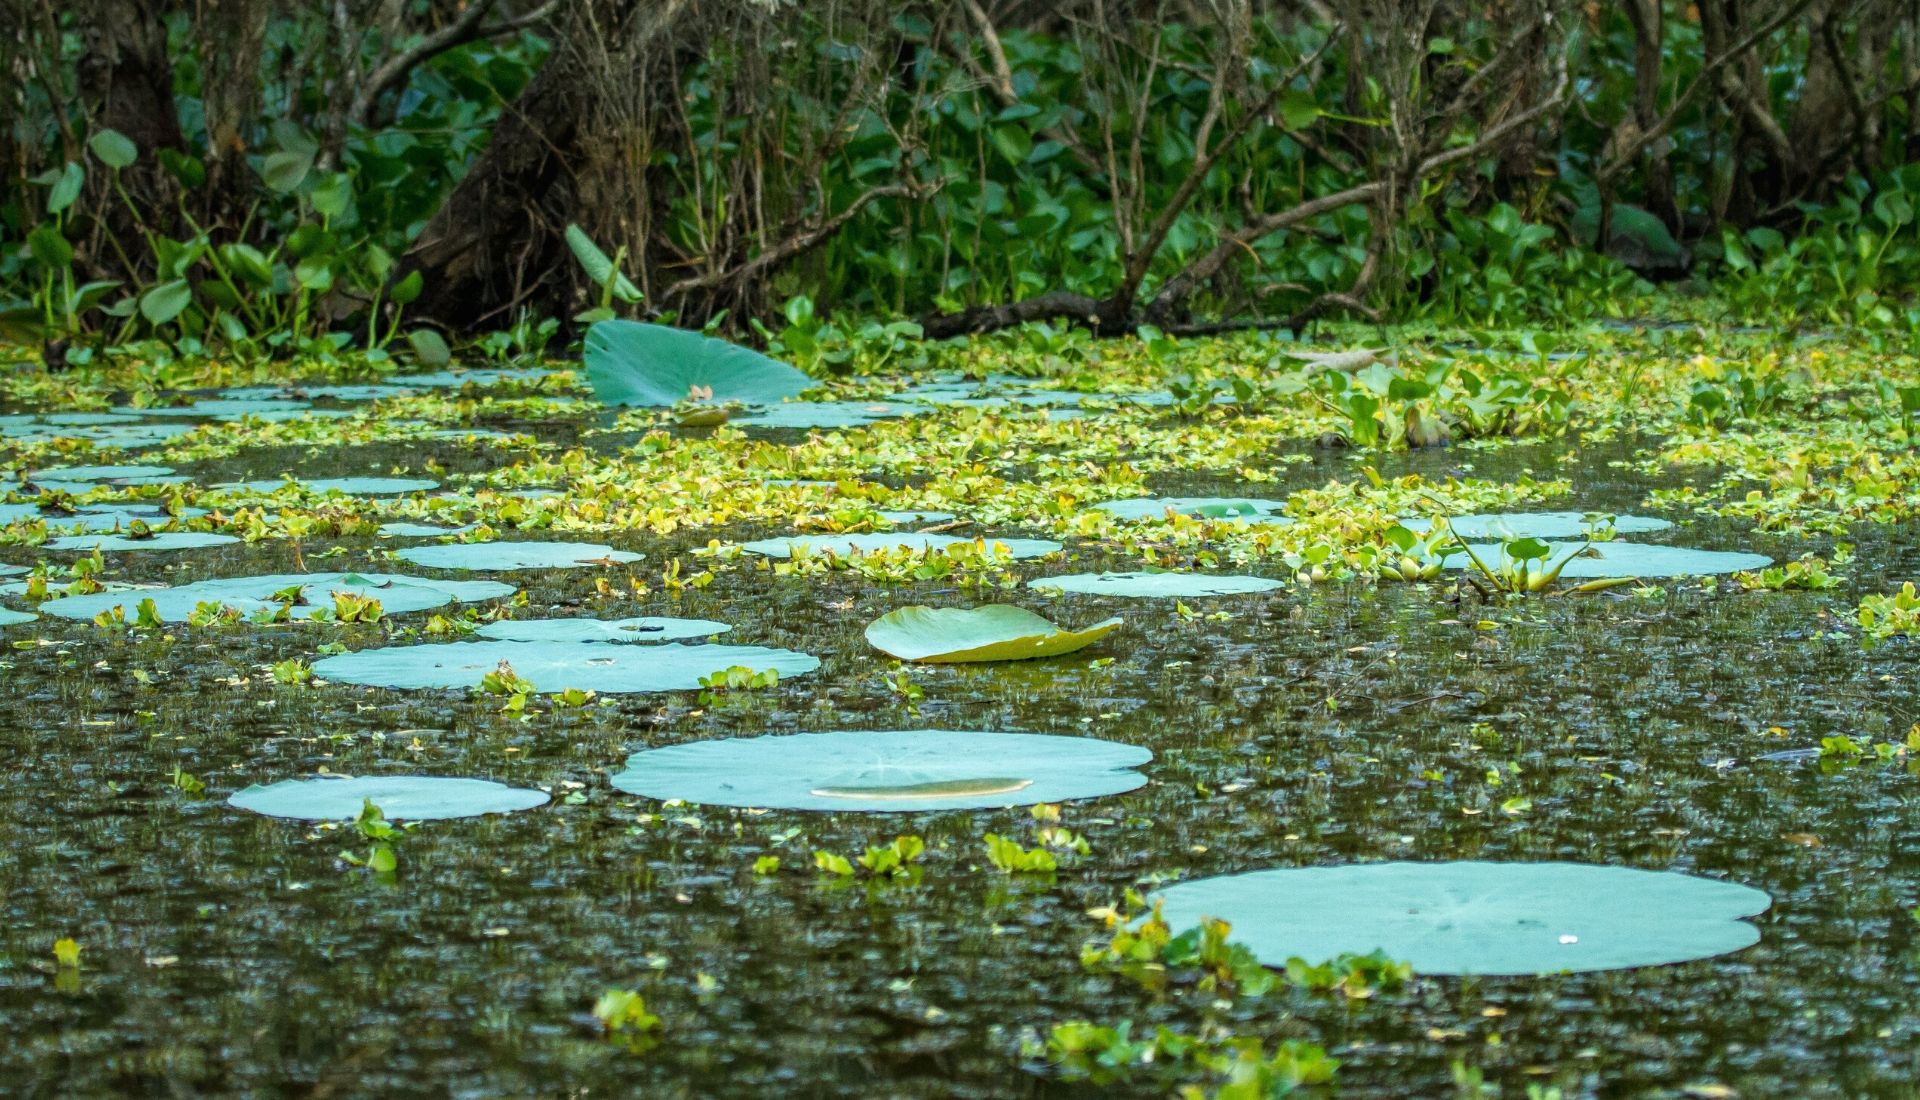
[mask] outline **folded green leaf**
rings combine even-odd
[[[968,609],[915,606],[895,610],[868,625],[866,639],[876,648],[899,659],[932,663],[951,663],[1017,660],[1064,655],[1091,645],[1122,625],[1122,620],[1114,617],[1079,631],[1063,630],[1037,614],[1012,605],[992,605]]]

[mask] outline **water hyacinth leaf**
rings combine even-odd
[[[1036,734],[939,730],[873,731],[862,730],[697,741],[635,753],[611,780],[616,789],[651,798],[721,806],[830,811],[905,812],[995,808],[1107,796],[1134,790],[1147,781],[1137,769],[1153,759],[1148,749],[1100,739]]]
[[[96,549],[106,552],[144,551],[164,551],[202,548],[239,542],[237,537],[223,534],[200,532],[164,531],[137,536],[128,534],[87,533],[64,536],[48,540],[45,544],[46,548],[58,551],[78,551],[89,552]]]
[[[643,555],[613,549],[605,545],[588,543],[519,541],[414,546],[398,551],[395,556],[414,564],[436,568],[489,571],[601,567],[641,560]]]
[[[227,801],[234,807],[271,817],[315,821],[351,821],[358,817],[367,801],[376,805],[388,820],[438,820],[509,813],[541,806],[550,800],[545,792],[476,779],[404,775],[287,780],[265,785],[253,785],[232,794]]]
[[[39,617],[33,614],[17,611],[5,608],[0,608],[0,627],[15,625],[34,621]]]
[[[1763,568],[1773,562],[1770,557],[1752,553],[1702,550],[1680,547],[1611,541],[1595,544],[1582,554],[1578,543],[1549,543],[1543,566],[1549,571],[1564,561],[1561,578],[1589,579],[1622,577],[1657,578],[1716,575]],[[1499,569],[1504,558],[1501,544],[1475,544],[1471,548],[1489,568]],[[1454,555],[1445,564],[1450,568],[1470,568],[1473,562],[1465,555]]]
[[[312,666],[315,675],[331,681],[377,687],[409,689],[455,689],[476,687],[504,663],[541,693],[558,693],[573,687],[605,694],[662,692],[699,689],[701,679],[737,666],[777,670],[783,678],[804,674],[818,668],[818,659],[795,651],[751,646],[662,644],[658,645],[620,645],[502,641],[477,641],[377,648],[325,658]]]
[[[776,558],[790,558],[797,554],[834,554],[841,557],[879,552],[912,551],[940,551],[952,546],[982,541],[987,548],[1003,546],[1010,556],[1017,559],[1037,557],[1060,550],[1061,544],[1049,540],[1031,539],[975,539],[948,535],[907,532],[887,532],[844,535],[785,536],[742,543],[743,550]]]
[[[750,404],[771,405],[799,395],[814,383],[804,372],[738,345],[682,329],[622,320],[605,320],[592,325],[586,337],[585,366],[588,379],[598,399],[609,406],[671,406],[688,398],[697,386],[702,391],[710,389],[712,402],[742,401]]]
[[[876,649],[902,660],[936,663],[1008,661],[1064,655],[1092,645],[1123,624],[1119,618],[1110,618],[1080,631],[1064,630],[1031,611],[1011,605],[991,605],[974,608],[934,608],[915,605],[891,611],[867,626],[864,636]]]
[[[1509,538],[1582,539],[1589,526],[1585,513],[1569,511],[1527,513],[1472,514],[1448,518],[1451,532],[1463,539]],[[1611,529],[1618,534],[1644,533],[1672,528],[1671,521],[1655,517],[1617,514],[1611,521]],[[1398,521],[1409,531],[1424,533],[1432,529],[1431,517],[1408,517]]]
[[[717,635],[732,630],[729,624],[706,620],[663,617],[636,617],[614,620],[575,618],[516,620],[503,620],[483,625],[477,632],[478,637],[503,641],[561,643],[642,643],[665,642]]]
[[[1164,519],[1169,510],[1176,514],[1218,519],[1240,517],[1277,517],[1286,507],[1285,501],[1251,497],[1150,497],[1101,502],[1093,506],[1122,520],[1132,521]]]
[[[1461,862],[1400,862],[1267,870],[1177,883],[1159,892],[1168,923],[1178,931],[1214,917],[1232,923],[1234,940],[1247,946],[1264,964],[1277,967],[1296,957],[1311,961],[1379,951],[1426,974],[1522,975],[1603,970],[1683,962],[1740,950],[1758,941],[1759,930],[1744,919],[1765,911],[1772,902],[1767,893],[1744,886],[1676,873],[1567,862]]]
[[[1028,582],[1029,587],[1070,593],[1104,595],[1135,598],[1191,598],[1262,593],[1283,587],[1280,581],[1254,576],[1168,572],[1136,571],[1083,574],[1036,578]]]
[[[398,614],[436,608],[452,603],[494,599],[512,595],[515,587],[495,581],[449,581],[385,574],[315,573],[271,575],[201,581],[181,586],[62,597],[40,604],[41,612],[61,617],[88,620],[117,606],[130,615],[143,599],[152,599],[158,616],[165,622],[185,622],[200,603],[210,603],[251,615],[256,612],[276,613],[285,606],[291,619],[308,619],[321,610],[333,610],[335,592],[378,600],[386,614]],[[278,597],[288,595],[295,600],[290,606]]]

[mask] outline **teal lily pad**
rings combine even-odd
[[[45,516],[44,521],[48,531],[55,534],[113,533],[128,527],[137,521],[155,529],[172,524],[178,519],[195,518],[207,514],[205,510],[196,508],[183,508],[177,515],[170,513],[160,504],[127,503],[83,505],[71,513],[58,513]]]
[[[439,482],[423,479],[376,477],[353,477],[336,479],[298,480],[259,480],[218,485],[217,489],[258,493],[275,493],[286,490],[315,495],[334,493],[363,497],[395,496],[408,493],[429,491],[439,487]]]
[[[499,571],[607,566],[641,560],[643,555],[591,543],[522,541],[478,542],[409,547],[396,552],[396,556],[417,565],[446,569]]]
[[[1656,578],[1715,575],[1763,568],[1773,563],[1770,557],[1752,553],[1702,550],[1681,547],[1609,541],[1595,544],[1584,554],[1577,543],[1552,543],[1546,567],[1549,571],[1560,562],[1567,561],[1559,576],[1572,579],[1613,578],[1617,577]],[[1475,544],[1473,550],[1488,567],[1499,569],[1503,556],[1502,546],[1494,544]],[[1446,563],[1449,568],[1472,568],[1472,563],[1464,553],[1450,557]]]
[[[1191,598],[1262,593],[1283,587],[1280,581],[1255,576],[1169,572],[1136,571],[1081,574],[1036,578],[1028,582],[1029,587],[1081,594],[1092,594],[1139,598]]]
[[[1584,513],[1569,511],[1527,513],[1473,514],[1450,517],[1448,522],[1452,533],[1463,539],[1510,538],[1582,539],[1588,527]],[[1613,518],[1612,528],[1616,534],[1642,533],[1672,528],[1672,522],[1655,516],[1619,515]],[[1408,530],[1423,534],[1431,529],[1432,520],[1428,517],[1406,517],[1398,522]]]
[[[379,600],[385,613],[396,614],[432,609],[451,603],[501,598],[513,594],[514,586],[492,581],[445,581],[399,575],[336,573],[314,573],[207,580],[169,588],[139,589],[63,597],[40,604],[41,612],[61,617],[86,620],[119,606],[130,618],[143,599],[151,599],[160,618],[167,622],[185,622],[200,603],[212,603],[250,615],[258,611],[276,611],[283,605],[275,596],[297,589],[297,599],[288,613],[291,619],[308,619],[321,609],[332,610],[335,591]]]
[[[1020,660],[1069,654],[1091,645],[1122,625],[1122,619],[1110,618],[1079,631],[1065,630],[1029,610],[1011,605],[990,605],[972,608],[934,608],[914,605],[890,612],[868,625],[864,636],[874,648],[902,660],[935,663],[954,663]]]
[[[408,689],[452,689],[476,687],[504,663],[541,693],[554,693],[576,688],[607,694],[667,692],[699,689],[701,679],[740,665],[758,671],[775,668],[784,677],[806,674],[819,666],[817,658],[795,651],[752,646],[663,644],[659,645],[619,645],[502,641],[475,641],[377,648],[325,658],[312,666],[315,675],[328,680],[367,686]]]
[[[27,567],[5,563],[0,563],[0,576],[10,576],[24,574],[30,572]]]
[[[1567,862],[1462,862],[1400,862],[1267,870],[1177,883],[1159,892],[1167,922],[1178,931],[1212,917],[1230,922],[1233,937],[1268,965],[1278,967],[1295,957],[1315,963],[1341,955],[1380,951],[1426,974],[1520,975],[1605,970],[1683,962],[1740,950],[1758,941],[1759,930],[1744,919],[1765,911],[1772,902],[1766,893],[1749,887],[1676,873]]]
[[[253,785],[232,794],[227,801],[234,807],[271,817],[315,821],[350,821],[358,817],[367,801],[376,805],[388,820],[439,820],[509,813],[537,807],[549,802],[549,795],[539,790],[511,787],[496,782],[464,778],[400,775],[287,780],[267,785]]]
[[[37,504],[8,504],[0,503],[0,525],[7,525],[17,522],[38,520],[41,516],[41,510]]]
[[[165,551],[202,548],[239,542],[236,536],[205,532],[160,531],[141,536],[106,533],[84,533],[49,539],[44,545],[50,550],[91,552],[96,549],[106,552],[145,551]]]
[[[791,558],[798,552],[818,555],[830,552],[841,557],[878,552],[943,550],[952,546],[976,542],[974,538],[907,532],[884,532],[859,534],[791,536],[763,539],[742,544],[743,550],[776,558]],[[989,546],[1003,546],[1015,559],[1037,557],[1060,550],[1062,545],[1049,539],[984,539]]]
[[[956,518],[954,513],[941,511],[901,510],[881,510],[874,513],[881,519],[892,525],[905,526],[916,524],[931,524],[947,522]]]
[[[265,400],[298,400],[310,398],[347,402],[364,402],[418,393],[413,387],[385,384],[344,384],[291,382],[280,386],[233,387],[220,391],[222,398],[254,401]]]
[[[1152,497],[1109,501],[1094,506],[1122,520],[1132,521],[1164,519],[1169,509],[1177,514],[1218,519],[1240,517],[1251,519],[1265,517],[1282,518],[1277,515],[1287,507],[1285,501],[1251,497]]]
[[[728,422],[737,426],[797,429],[842,429],[862,427],[880,420],[923,413],[925,409],[879,402],[836,401],[818,402],[791,401],[770,405],[747,414],[733,416]]]
[[[697,741],[634,753],[611,782],[619,790],[649,798],[725,806],[826,811],[906,812],[996,808],[1108,796],[1134,790],[1147,781],[1137,769],[1153,758],[1145,748],[1092,738],[1016,733],[937,730],[891,731],[861,730]]]
[[[710,401],[771,405],[798,395],[813,385],[812,378],[795,368],[740,346],[691,331],[624,320],[608,320],[595,323],[587,332],[584,360],[587,377],[597,397],[609,406],[670,406],[688,398],[693,388],[711,389]]]
[[[575,618],[505,620],[488,623],[477,630],[478,637],[503,641],[557,643],[657,643],[717,635],[733,629],[729,624],[706,620],[663,617],[636,617],[614,620]]]
[[[5,608],[0,608],[0,627],[15,625],[35,621],[39,616],[29,613],[21,612]]]
[[[414,388],[457,389],[469,385],[484,387],[509,382],[533,382],[558,372],[547,368],[532,367],[528,368],[496,368],[445,370],[393,376],[388,380],[394,384]]]
[[[45,468],[29,472],[28,477],[32,481],[96,482],[113,481],[128,485],[178,483],[191,480],[185,477],[174,478],[172,467],[149,465],[84,465]],[[147,479],[169,478],[164,482]]]
[[[116,413],[155,417],[216,418],[235,418],[286,411],[300,411],[309,409],[308,402],[287,399],[232,398],[205,398],[187,405],[142,407],[121,406],[115,409]]]
[[[377,529],[376,534],[381,537],[427,537],[460,534],[474,529],[475,525],[470,524],[459,527],[448,527],[413,522],[398,521],[384,523]]]

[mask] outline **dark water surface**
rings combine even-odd
[[[1128,626],[1083,655],[1028,664],[912,670],[926,694],[916,714],[893,699],[861,627],[906,602],[969,603],[948,584],[885,588],[850,575],[780,578],[740,567],[679,598],[595,599],[592,570],[508,575],[533,594],[529,614],[681,615],[734,622],[727,644],[787,646],[820,656],[820,671],[704,710],[686,693],[514,717],[463,693],[276,686],[264,666],[338,639],[354,649],[380,644],[375,627],[172,629],[173,642],[55,620],[8,628],[0,658],[0,799],[0,1093],[25,1096],[1022,1096],[1091,1093],[1021,1060],[1020,1035],[1071,1018],[1196,1026],[1197,1017],[1118,978],[1083,972],[1078,952],[1102,930],[1084,914],[1146,878],[1383,859],[1585,860],[1729,878],[1772,894],[1758,947],[1721,959],[1641,970],[1543,978],[1427,979],[1362,1002],[1286,992],[1215,1014],[1250,1035],[1313,1039],[1342,1059],[1337,1095],[1451,1096],[1457,1059],[1515,1098],[1532,1082],[1575,1096],[1677,1095],[1713,1083],[1752,1097],[1912,1096],[1920,1076],[1920,778],[1875,762],[1840,773],[1751,759],[1836,734],[1898,742],[1920,715],[1920,646],[1820,634],[1859,599],[1920,572],[1912,531],[1863,532],[1847,585],[1833,593],[1741,594],[1674,582],[1663,599],[1609,595],[1453,605],[1436,588],[1332,586],[1189,603],[1231,619],[1181,621],[1169,602],[1006,595],[1076,626],[1118,613]],[[985,866],[981,834],[1029,835],[1026,810],[878,816],[669,807],[619,794],[606,781],[632,750],[702,738],[806,730],[921,727],[1097,734],[1156,752],[1141,791],[1064,807],[1094,853],[1050,880],[1015,881]],[[553,804],[509,817],[428,823],[403,839],[391,882],[339,868],[355,838],[227,808],[226,793],[323,768],[350,774],[423,771],[550,788]],[[1647,485],[1608,465],[1629,450],[1429,453],[1382,464],[1382,473],[1569,476],[1583,491],[1557,507],[1639,510]],[[297,570],[291,545],[108,556],[117,578],[169,580]],[[906,831],[928,839],[918,886],[823,885],[810,866],[816,846],[850,855]],[[657,1046],[638,1056],[602,1041],[588,1009],[608,986],[637,988],[665,1023]],[[351,460],[255,454],[200,475],[385,473],[407,453],[368,447]],[[1638,539],[1791,556],[1820,545],[1746,535],[1742,525],[1708,520]],[[664,538],[595,533],[589,539],[649,555],[633,572],[644,581],[715,531]],[[308,569],[403,571],[375,554],[397,544],[348,539],[341,557],[303,546]],[[1267,495],[1355,474],[1351,456],[1317,454]],[[1016,575],[1131,567],[1087,551]],[[49,945],[66,935],[86,948],[78,976],[56,974]],[[1152,482],[1161,493],[1238,492],[1228,482],[1191,477]],[[207,781],[208,797],[188,798],[168,778],[176,766]],[[1143,1079],[1104,1090],[1121,1097],[1165,1092]],[[785,860],[776,876],[749,873],[765,853]],[[457,471],[454,444],[432,450]]]

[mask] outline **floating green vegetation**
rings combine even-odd
[[[1131,521],[1164,519],[1170,514],[1219,519],[1239,518],[1259,522],[1285,521],[1286,501],[1254,497],[1146,497],[1102,502],[1093,506],[1119,519]]]
[[[702,688],[702,679],[736,666],[775,670],[785,678],[811,672],[820,665],[815,657],[788,650],[751,646],[662,644],[642,646],[589,643],[514,641],[472,641],[377,648],[327,657],[313,664],[314,675],[325,680],[366,686],[405,689],[478,689],[490,675],[501,674],[525,685],[519,692],[560,693],[575,689],[605,694],[681,691]]]
[[[187,622],[197,617],[216,623],[224,611],[240,618],[272,621],[305,620],[334,614],[343,596],[352,601],[376,600],[388,615],[427,610],[455,602],[471,602],[513,595],[514,587],[494,581],[447,581],[388,574],[317,573],[275,575],[202,581],[174,587],[66,596],[40,604],[41,612],[63,618],[93,619],[102,614],[150,605],[153,618],[166,623]]]
[[[935,730],[875,731],[790,734],[693,742],[635,753],[612,781],[617,789],[652,798],[725,806],[832,811],[903,812],[1004,807],[1106,796],[1133,790],[1147,781],[1137,769],[1153,758],[1147,749],[1097,739],[1034,734]]]
[[[1863,598],[1857,609],[1856,619],[1867,638],[1886,639],[1897,635],[1920,636],[1920,593],[1912,581],[1904,583],[1899,591],[1891,595],[1869,595]]]
[[[843,558],[864,555],[906,552],[923,554],[982,541],[996,551],[1016,559],[1038,557],[1061,550],[1061,544],[1047,540],[1014,538],[1006,539],[997,538],[981,540],[951,535],[904,532],[888,532],[824,536],[792,536],[755,540],[740,545],[746,551],[776,558],[800,558],[830,555]]]
[[[915,605],[891,611],[867,626],[864,636],[876,649],[903,660],[933,663],[953,663],[1019,660],[1064,655],[1090,646],[1122,625],[1122,619],[1111,618],[1080,630],[1064,630],[1029,610],[1009,605],[991,605],[973,608],[934,608]]]
[[[499,541],[416,546],[397,551],[395,556],[416,565],[466,571],[514,571],[518,570],[607,567],[641,560],[644,555],[614,549],[606,545],[586,543],[526,541]]]
[[[478,779],[412,775],[324,777],[250,786],[233,793],[227,801],[237,808],[272,817],[319,821],[354,821],[368,803],[378,806],[386,817],[399,820],[435,820],[509,813],[541,806],[549,801],[548,793]]]
[[[385,477],[358,477],[306,480],[289,477],[279,480],[261,480],[215,485],[214,489],[230,493],[241,492],[260,494],[289,494],[323,496],[333,494],[357,497],[379,497],[431,491],[439,487],[439,482],[425,479]]]
[[[1683,962],[1739,950],[1758,942],[1759,930],[1744,919],[1766,911],[1772,900],[1758,889],[1681,874],[1588,863],[1468,862],[1396,863],[1268,870],[1178,883],[1159,892],[1169,926],[1184,929],[1211,917],[1231,924],[1236,938],[1269,966],[1379,951],[1425,974],[1519,975],[1616,969]]]
[[[1137,598],[1193,598],[1264,593],[1284,587],[1282,582],[1262,577],[1165,571],[1134,571],[1042,577],[1028,582],[1032,588],[1069,593]]]

